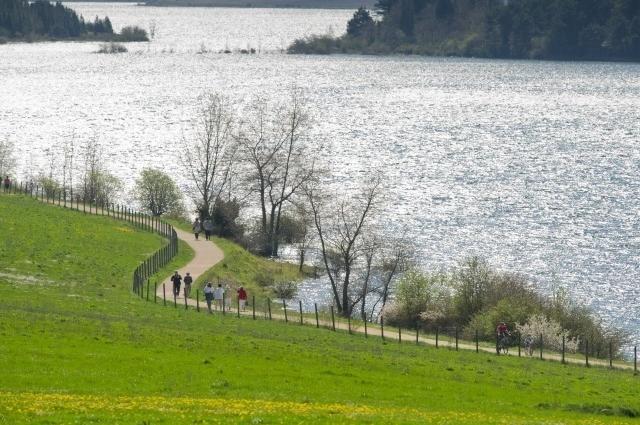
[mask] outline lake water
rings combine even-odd
[[[38,43],[0,46],[0,135],[17,143],[23,172],[48,168],[49,148],[72,136],[79,141],[94,136],[107,148],[107,167],[130,185],[144,165],[162,166],[180,181],[185,181],[176,159],[198,95],[217,90],[242,101],[257,93],[280,98],[294,84],[306,90],[316,124],[312,134],[326,145],[326,158],[334,170],[333,188],[354,187],[360,175],[384,172],[389,189],[388,232],[409,234],[418,248],[420,263],[427,268],[449,267],[464,256],[480,254],[499,268],[526,274],[544,290],[565,286],[574,297],[591,305],[601,316],[640,335],[640,143],[640,64],[527,62],[399,57],[331,56],[289,56],[279,52],[295,38],[312,33],[341,33],[352,11],[316,10],[148,8],[125,4],[70,4],[86,17],[109,15],[116,28],[133,23],[145,27],[155,20],[158,34],[152,43],[128,44],[129,54],[97,55],[97,43]],[[219,49],[259,49],[256,55],[218,54]],[[318,297],[319,287],[310,285],[303,294]]]

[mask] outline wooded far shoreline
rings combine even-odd
[[[46,0],[39,0],[31,3],[26,0],[4,0],[0,5],[0,44],[15,42],[56,41],[60,40],[75,41],[117,41],[126,42],[149,41],[146,30],[135,26],[128,26],[123,28],[119,34],[114,31],[109,17],[100,18],[97,15],[93,21],[85,21],[84,17],[59,2],[53,4]]]
[[[340,37],[328,35],[316,35],[294,41],[287,50],[291,54],[326,54],[337,53],[360,54],[403,54],[511,59],[528,59],[585,61],[640,61],[640,2],[633,0],[591,0],[578,2],[559,0],[525,0],[513,1],[481,0],[378,0],[373,11],[377,18],[366,8],[359,8],[347,25],[346,34]]]

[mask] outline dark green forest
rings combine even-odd
[[[360,8],[349,22],[346,35],[339,38],[315,36],[295,41],[289,48],[289,53],[397,53],[517,59],[600,60],[640,61],[640,0],[378,0],[373,11]]]
[[[40,0],[30,3],[26,0],[0,0],[0,36],[11,39],[36,38],[44,37],[53,39],[78,38],[90,35],[97,36],[108,36],[114,33],[111,23],[108,17],[101,19],[97,17],[91,22],[85,22],[84,18],[71,9],[64,6],[59,2],[53,4],[47,1]]]

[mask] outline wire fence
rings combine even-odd
[[[563,336],[560,343],[546,341],[543,335],[530,335],[524,338],[516,333],[503,338],[493,334],[488,335],[479,330],[470,331],[467,327],[449,326],[425,326],[417,323],[412,329],[386,325],[383,315],[374,320],[366,316],[365,320],[340,316],[333,306],[319,307],[315,302],[312,311],[304,310],[302,300],[277,300],[250,296],[243,305],[238,297],[228,297],[229,291],[221,301],[212,301],[210,310],[200,289],[195,291],[195,298],[175,296],[170,288],[171,298],[167,299],[167,288],[162,283],[162,292],[158,291],[158,281],[151,287],[150,277],[167,265],[178,254],[178,238],[175,229],[169,224],[155,217],[138,212],[126,206],[110,203],[87,203],[63,191],[52,191],[31,183],[2,183],[2,193],[23,194],[47,203],[95,215],[101,215],[125,221],[141,229],[159,234],[168,240],[166,244],[137,266],[133,274],[132,289],[137,296],[147,301],[177,308],[184,306],[184,310],[209,311],[213,314],[258,320],[278,321],[351,334],[367,338],[377,338],[384,342],[408,343],[440,349],[474,351],[478,353],[489,353],[499,356],[515,356],[571,364],[581,364],[587,367],[607,367],[613,369],[631,370],[637,376],[637,346],[628,347],[626,359],[617,356],[612,342],[603,345],[602,341],[595,344],[584,338],[580,349],[569,350]]]
[[[79,196],[74,196],[73,191],[60,188],[58,189],[36,184],[32,182],[20,182],[4,180],[2,184],[2,193],[9,194],[18,194],[25,195],[45,203],[51,204],[88,214],[110,217],[124,221],[140,229],[158,234],[167,239],[167,243],[138,265],[133,273],[132,282],[132,291],[141,297],[144,292],[144,283],[149,284],[149,278],[167,265],[178,253],[178,239],[177,234],[173,226],[157,217],[142,213],[127,206],[108,202],[87,202]]]
[[[487,335],[480,330],[471,331],[467,328],[452,326],[417,326],[411,329],[395,326],[387,326],[383,315],[374,321],[339,316],[334,306],[320,307],[314,303],[312,311],[304,310],[302,300],[277,300],[269,298],[249,296],[244,305],[237,296],[229,297],[225,296],[220,302],[212,301],[210,310],[212,314],[235,317],[242,319],[277,321],[298,325],[320,328],[366,338],[376,338],[385,343],[413,344],[454,351],[469,351],[500,356],[528,358],[535,360],[553,361],[564,364],[583,365],[587,367],[604,367],[612,369],[629,370],[637,375],[637,347],[633,345],[630,358],[621,358],[615,354],[612,343],[597,355],[593,354],[588,340],[584,340],[584,349],[570,351],[562,338],[561,347],[546,342],[543,335],[525,339],[516,334],[509,335],[506,340],[494,334]],[[172,290],[163,284],[162,291],[157,291],[157,281],[153,288],[147,288],[146,300],[168,306],[201,312],[208,312],[209,308],[202,292],[198,289],[191,294],[192,298],[174,296]],[[171,298],[166,298],[168,290]]]

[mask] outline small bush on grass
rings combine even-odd
[[[118,36],[119,41],[132,42],[149,41],[146,30],[137,26],[125,26],[121,31],[119,37]]]
[[[109,43],[105,43],[101,44],[97,52],[97,53],[106,54],[110,54],[125,53],[128,51],[126,47],[119,43],[111,42]]]

